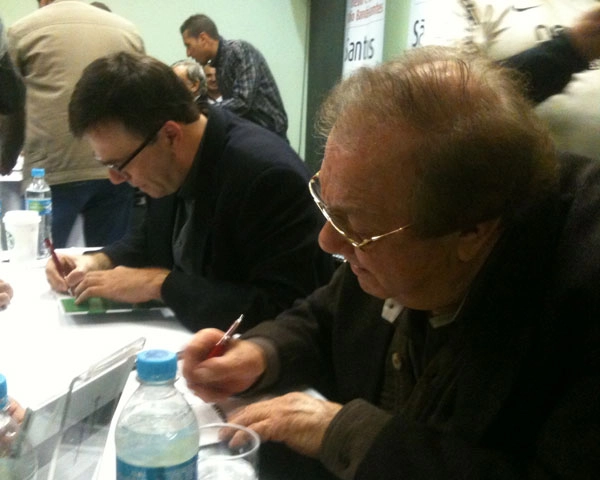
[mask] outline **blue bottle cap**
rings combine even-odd
[[[8,402],[8,395],[6,377],[2,374],[0,374],[0,409],[5,407]]]
[[[149,382],[162,382],[175,379],[177,370],[177,358],[175,353],[170,351],[157,349],[155,350],[147,350],[140,352],[137,356],[136,366],[139,380]]]
[[[45,176],[45,168],[32,168],[31,171],[31,176],[34,177],[41,177]]]

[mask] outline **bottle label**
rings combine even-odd
[[[179,465],[164,467],[145,467],[128,464],[117,457],[117,480],[197,480],[197,454],[189,460]]]
[[[32,210],[37,211],[41,216],[51,214],[52,212],[52,200],[49,198],[45,199],[41,198],[42,199],[26,199],[26,210]]]

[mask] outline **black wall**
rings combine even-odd
[[[322,100],[341,77],[344,39],[344,24],[346,5],[346,0],[314,0],[311,2],[308,72],[307,121],[306,133],[305,160],[310,169],[314,171],[318,170],[322,157],[324,141],[315,137],[314,130],[315,115]]]

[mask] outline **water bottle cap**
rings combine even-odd
[[[2,374],[0,374],[0,408],[4,408],[7,403],[8,398],[7,397],[8,394],[7,387],[6,377]]]
[[[37,178],[45,176],[45,168],[33,168],[32,167],[31,172],[32,177],[36,177]]]
[[[140,352],[137,356],[137,361],[136,365],[138,374],[139,381],[156,382],[161,382],[171,380],[176,377],[177,367],[177,358],[175,353],[165,350],[147,350]]]

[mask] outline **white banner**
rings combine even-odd
[[[409,27],[406,48],[413,48],[426,45],[449,45],[453,43],[458,39],[464,36],[464,4],[471,3],[467,0],[412,0],[409,19]]]
[[[385,14],[385,0],[347,0],[345,31],[345,39],[343,63],[343,77],[347,76],[356,69],[363,66],[371,66],[381,62],[383,53]]]

